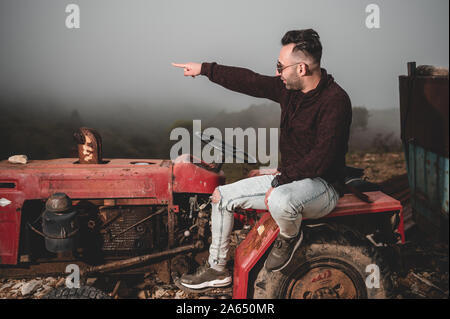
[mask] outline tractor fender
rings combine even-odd
[[[236,249],[234,263],[233,294],[233,298],[238,299],[243,299],[247,297],[249,274],[251,270],[269,248],[276,238],[278,236],[279,230],[278,226],[269,213],[265,213],[260,219],[254,227],[250,231],[245,239]]]

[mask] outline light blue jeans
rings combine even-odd
[[[320,218],[330,213],[335,207],[339,199],[339,194],[331,185],[321,178],[305,179],[278,186],[271,191],[267,198],[267,208],[265,203],[266,193],[270,190],[272,181],[275,175],[262,175],[241,180],[234,183],[217,187],[215,191],[220,193],[220,199],[213,200],[211,221],[212,241],[209,251],[209,263],[213,268],[222,269],[226,265],[231,233],[233,228],[234,218],[233,212],[236,208],[247,209],[268,209],[271,215],[279,227],[282,235],[286,237],[295,237],[299,231],[303,217],[310,219]]]

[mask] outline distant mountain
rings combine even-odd
[[[215,126],[223,132],[225,128],[279,128],[280,108],[278,104],[272,103],[253,105],[241,111],[235,112],[219,111],[215,108],[207,105],[140,105],[132,106],[124,104],[110,105],[69,105],[60,101],[26,100],[0,100],[0,160],[16,154],[25,154],[32,159],[45,159],[76,156],[76,145],[72,135],[81,125],[96,129],[103,138],[104,157],[155,158],[168,158],[170,146],[173,142],[169,139],[170,130],[177,123],[188,125],[195,119],[202,119],[202,129]],[[369,110],[368,122],[356,129],[350,139],[350,150],[374,150],[385,151],[400,146],[400,115],[398,109],[387,109],[385,110]]]

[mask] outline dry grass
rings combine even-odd
[[[376,153],[356,152],[349,152],[346,158],[347,165],[366,169],[365,170],[365,176],[370,182],[379,183],[387,180],[394,176],[401,175],[406,173],[406,165],[403,152]],[[260,165],[239,164],[233,163],[231,164],[224,164],[222,168],[226,177],[226,184],[231,183],[241,179],[246,178],[249,172],[254,169],[258,169]]]
[[[347,154],[346,161],[348,166],[352,166],[366,169],[365,170],[365,177],[370,181],[376,183],[380,183],[398,175],[406,174],[406,164],[403,152],[375,153],[353,152]]]

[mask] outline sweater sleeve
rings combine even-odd
[[[284,168],[279,178],[280,185],[307,178],[320,177],[327,173],[336,157],[341,150],[346,147],[347,140],[351,121],[351,102],[347,95],[329,104],[320,114],[317,132],[317,137],[315,145],[307,155],[300,161],[295,162]]]
[[[261,98],[266,98],[279,103],[284,85],[279,77],[273,76],[266,76],[258,74],[248,69],[221,65],[214,62],[212,63],[202,63],[201,74],[206,76],[213,82],[233,91]]]

